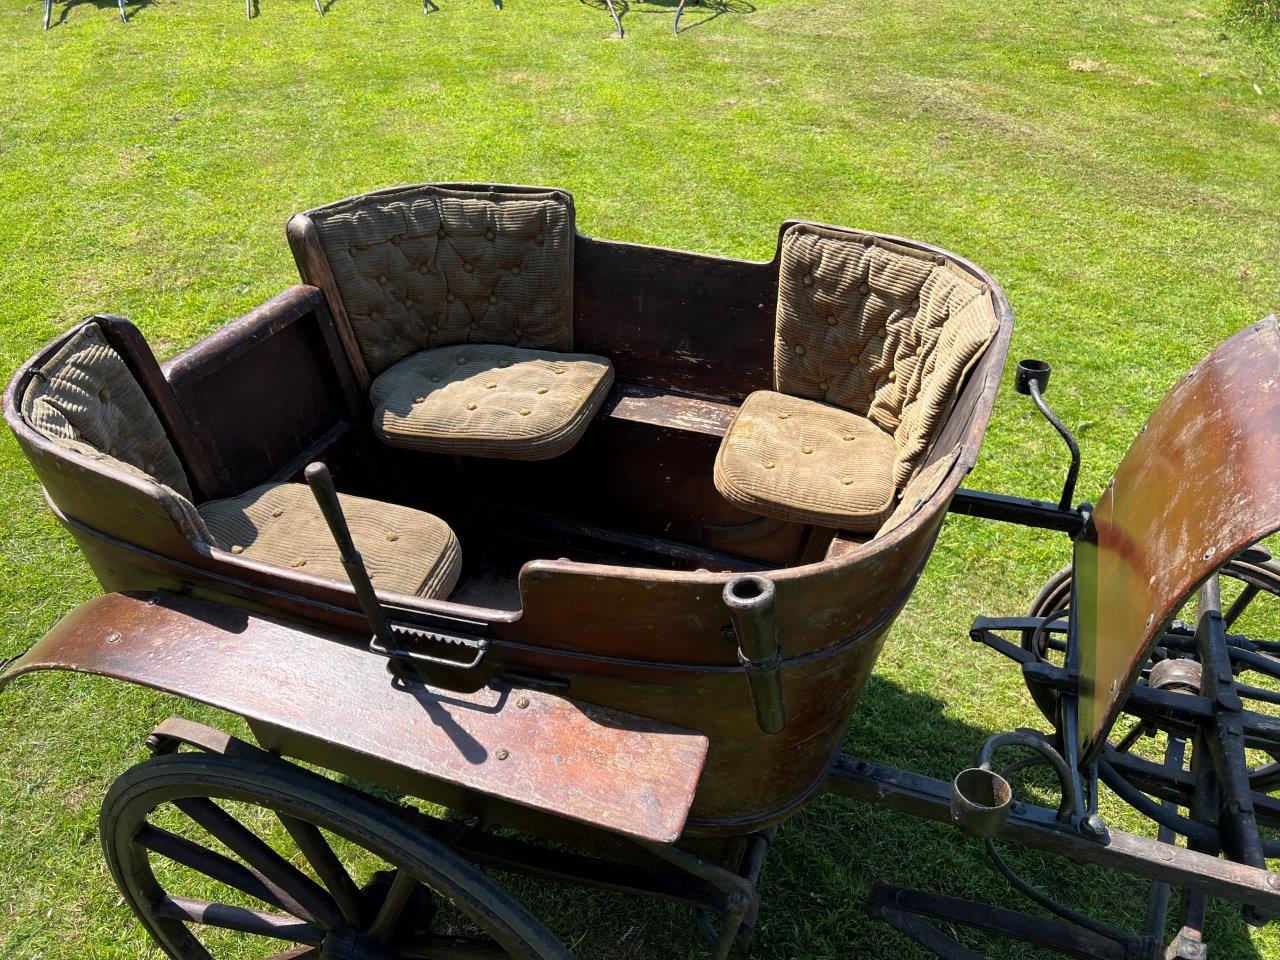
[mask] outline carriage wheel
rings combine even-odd
[[[1227,630],[1241,632],[1240,621],[1258,617],[1264,596],[1272,599],[1269,615],[1263,610],[1262,615],[1270,621],[1259,625],[1274,630],[1280,626],[1280,564],[1259,548],[1254,548],[1227,562],[1217,573],[1223,582],[1224,622]],[[1052,575],[1038,593],[1028,615],[1040,618],[1065,615],[1069,611],[1072,581],[1071,567],[1067,566]],[[1062,636],[1028,629],[1021,634],[1022,647],[1040,658],[1061,665],[1065,648]],[[1057,695],[1055,691],[1029,680],[1028,689],[1037,706],[1046,717],[1056,723],[1057,711]],[[1136,727],[1117,745],[1125,750],[1141,732]],[[1280,786],[1280,764],[1270,764],[1267,772]],[[1276,660],[1276,667],[1280,669],[1280,660]]]
[[[237,940],[228,953],[281,960],[353,960],[529,958],[533,960],[570,960],[561,944],[513,898],[450,849],[413,826],[390,807],[288,763],[202,753],[155,756],[131,768],[112,785],[101,811],[100,830],[107,862],[125,899],[166,954],[176,960],[212,960],[209,931],[225,945],[227,935]],[[429,929],[437,902],[449,903],[482,935],[464,937],[433,934]],[[352,859],[358,853],[362,868],[382,865],[363,886],[358,885],[325,833]],[[183,896],[184,889],[165,890],[152,867],[198,889],[203,896]],[[285,833],[297,847],[293,860],[276,848]],[[231,903],[206,899],[210,887]],[[173,832],[155,821],[178,822]],[[232,803],[243,814],[238,818],[227,809]]]

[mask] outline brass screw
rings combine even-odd
[[[116,643],[121,639],[121,635],[117,632],[113,632],[108,634],[105,639],[107,643]]]
[[[495,753],[496,758],[500,761],[504,760],[508,758],[509,754],[508,750],[504,748],[499,748]]]
[[[517,704],[518,709],[524,709],[528,708],[530,704],[530,700],[527,696],[523,696],[518,699]]]

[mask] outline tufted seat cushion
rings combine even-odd
[[[374,380],[370,392],[375,432],[390,445],[432,452],[524,460],[543,460],[565,453],[576,444],[599,409],[613,382],[613,369],[606,357],[560,353],[489,344],[472,344],[422,351],[401,361]]]
[[[345,582],[347,578],[337,548],[309,488],[301,483],[263,484],[238,497],[204,503],[198,509],[216,546],[264,563]],[[449,525],[435,516],[405,507],[343,494],[338,495],[357,549],[363,557],[376,590],[433,598],[445,598],[455,586],[461,571],[461,550]]]
[[[892,436],[867,418],[822,403],[770,391],[756,391],[745,400],[726,433],[715,462],[714,478],[717,489],[732,503],[750,512],[785,520],[854,531],[876,531],[893,510],[896,491],[892,474],[896,446]]]

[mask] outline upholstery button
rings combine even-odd
[[[239,545],[233,545],[231,548],[231,552],[237,555],[242,554],[244,550],[243,546]]]
[[[380,275],[378,278],[378,282],[381,284],[387,284],[387,279],[385,275]]]
[[[429,332],[437,332],[439,327],[438,324],[432,323],[434,324],[429,325]]]
[[[874,246],[874,238],[870,237],[864,237],[862,242],[864,246],[869,247]]]
[[[434,383],[438,383],[440,381],[440,377],[438,376],[434,376],[430,377],[430,382]]]
[[[425,274],[429,273],[429,264],[425,263],[420,264],[418,268],[420,273],[425,275]]]
[[[516,276],[520,275],[521,270],[519,266],[511,267],[511,273]]]
[[[467,358],[464,356],[460,356],[456,358],[455,363],[458,365],[463,365],[467,363]]]
[[[492,241],[495,239],[494,231],[490,229],[485,231],[485,236],[487,240]]]
[[[469,411],[473,411],[477,409],[477,404],[473,402],[466,403],[466,409]]]
[[[100,390],[98,395],[100,400],[104,403],[108,402],[110,399],[110,391],[105,387]]]
[[[859,294],[865,295],[869,293],[869,285],[864,283],[859,288]]]
[[[396,542],[399,538],[398,534],[393,532],[389,532],[385,534],[385,539],[389,542]]]
[[[833,315],[829,315],[826,320],[827,324],[830,326],[834,326],[838,324],[838,319]]]
[[[560,368],[555,370],[554,373],[556,376],[563,375],[564,371],[565,373],[564,369]]]
[[[775,461],[769,460],[765,460],[762,465],[766,469],[773,469],[776,465]]]
[[[824,381],[819,384],[820,389],[825,391],[830,389],[830,385],[828,381]]]
[[[295,568],[300,568],[306,565],[307,562],[305,558],[297,558],[292,561],[292,566]]]
[[[851,441],[855,439],[855,435],[851,433],[847,433],[843,435],[843,441]]]
[[[807,274],[802,278],[802,282],[804,286],[809,287],[813,285],[814,279],[812,274]]]
[[[916,349],[915,354],[918,357],[923,357],[925,353],[925,348],[923,344]]]
[[[897,376],[896,371],[890,371],[887,378],[889,382],[896,382]]]
[[[501,360],[498,364],[500,368],[506,368],[510,366],[510,360]]]
[[[272,511],[272,517],[277,518],[281,517],[284,511],[280,508],[276,508],[276,509]]]
[[[778,419],[784,420],[789,418],[791,414],[788,412],[779,412],[777,415]]]
[[[806,351],[805,347],[801,344],[796,346],[795,350],[795,354],[803,356]]]
[[[486,389],[494,389],[498,386],[497,385],[496,383],[490,383],[486,385]]]
[[[522,408],[519,412],[521,416],[528,416],[531,414],[531,410],[528,408]]]
[[[488,301],[491,305],[496,304],[497,300],[496,295],[489,295]]]
[[[513,334],[518,338],[522,337],[523,333],[522,328],[518,327],[513,327]]]
[[[549,392],[547,387],[539,387],[536,392],[540,395],[544,395]]]
[[[809,446],[802,447],[802,452],[807,455],[813,453],[813,447]]]
[[[840,482],[844,485],[851,485],[854,481],[855,478],[852,476],[843,476]]]
[[[463,268],[465,272],[469,273],[473,272],[473,265],[469,262],[464,264]]]
[[[941,255],[935,255],[934,259],[936,264],[941,265],[945,265],[945,258]]]
[[[446,229],[442,224],[437,231],[437,236],[440,238],[444,238],[446,235]]]

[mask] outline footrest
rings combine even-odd
[[[172,693],[246,717],[266,748],[388,785],[436,782],[449,785],[454,794],[476,794],[645,840],[668,844],[681,836],[706,757],[709,740],[696,732],[499,679],[471,694],[446,691],[390,678],[382,657],[333,635],[308,630],[235,607],[167,594],[143,596],[108,594],[74,610],[0,677],[0,688],[21,674],[42,670],[69,670],[111,677]]]

